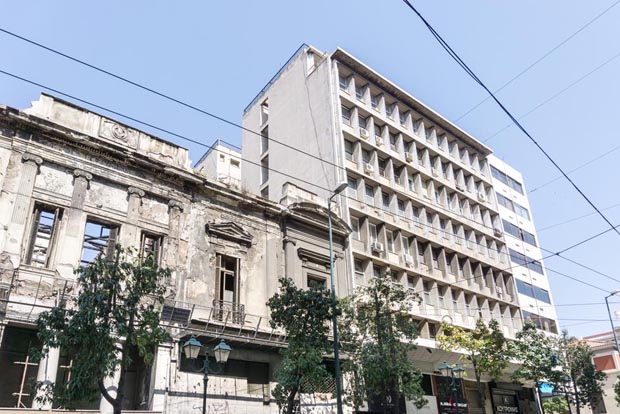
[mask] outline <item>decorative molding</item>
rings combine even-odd
[[[88,181],[91,181],[93,177],[91,173],[88,172],[80,169],[75,169],[73,172],[74,177],[78,178],[80,177],[84,178]]]
[[[173,199],[171,200],[170,200],[168,204],[171,210],[172,209],[177,209],[181,212],[185,211],[184,210],[184,206],[182,202],[178,200]]]
[[[22,161],[25,162],[33,162],[38,166],[39,166],[43,163],[43,159],[40,157],[33,154],[27,153],[23,153],[22,156]]]
[[[228,222],[216,223],[212,222],[205,225],[205,230],[209,235],[236,242],[244,245],[251,246],[254,236],[234,222]]]
[[[298,255],[303,262],[307,261],[324,266],[329,269],[330,264],[330,260],[329,256],[324,255],[308,249],[303,248],[299,248],[297,251]]]
[[[291,244],[295,246],[297,245],[297,241],[287,236],[283,238],[283,242],[286,244],[290,243]]]
[[[131,195],[136,195],[141,198],[145,196],[145,191],[139,188],[133,186],[129,186],[127,190],[131,197]]]

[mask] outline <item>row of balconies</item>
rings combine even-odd
[[[343,111],[343,124],[362,129],[361,134],[370,135],[370,131],[374,131],[375,125],[381,129],[380,138],[387,140],[390,134],[401,134],[403,141],[419,143],[438,154],[442,153],[459,164],[459,166],[488,181],[490,176],[488,162],[484,156],[480,156],[474,151],[450,137],[438,127],[432,124],[411,110],[406,109],[394,100],[387,102],[381,91],[376,95],[377,99],[370,99],[371,95],[366,92],[362,94],[354,94],[350,84],[344,87],[341,83],[341,92],[342,104],[349,112]]]

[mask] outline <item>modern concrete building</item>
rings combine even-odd
[[[218,139],[196,164],[193,169],[199,173],[204,174],[208,179],[226,184],[236,189],[240,189],[241,181],[241,153],[231,146]]]
[[[192,334],[210,348],[221,337],[234,349],[222,374],[212,375],[208,384],[208,413],[277,413],[277,407],[270,395],[280,358],[279,350],[286,345],[286,333],[271,328],[266,300],[277,291],[279,277],[291,276],[299,287],[327,283],[330,267],[327,231],[327,210],[290,184],[282,205],[250,196],[192,169],[186,149],[103,116],[45,94],[28,109],[23,111],[0,105],[0,292],[0,411],[16,406],[20,413],[58,408],[33,401],[32,380],[66,383],[72,363],[70,350],[54,349],[39,363],[30,360],[29,347],[40,347],[36,335],[37,314],[70,298],[76,291],[75,269],[89,263],[97,255],[107,255],[115,242],[156,254],[162,265],[173,270],[161,319],[173,340],[158,347],[153,367],[135,363],[129,368],[124,413],[133,410],[175,413],[193,413],[201,406],[203,374],[195,372],[179,348]],[[335,218],[336,279],[339,295],[351,290],[344,275],[343,245],[349,230],[345,222]],[[103,400],[77,407],[111,412],[111,407]]]
[[[336,199],[340,213],[353,229],[348,242],[346,265],[352,288],[363,285],[372,277],[389,277],[423,296],[423,303],[411,313],[419,322],[421,333],[418,350],[412,357],[428,379],[441,361],[458,362],[458,355],[443,352],[436,348],[435,337],[443,320],[471,329],[478,318],[498,320],[507,337],[512,338],[521,329],[524,318],[537,318],[540,327],[552,332],[557,329],[548,285],[540,260],[540,251],[525,234],[535,236],[533,221],[523,218],[529,209],[523,187],[518,195],[495,177],[494,169],[507,172],[522,183],[520,175],[491,156],[492,150],[405,91],[342,49],[326,54],[308,45],[302,45],[245,109],[243,116],[243,188],[277,202],[283,197],[283,189],[291,183],[325,200],[341,182],[348,182],[348,191]],[[532,390],[513,386],[508,376],[486,392],[489,411],[495,402],[503,401],[518,407],[521,413],[532,412]],[[408,403],[407,412],[438,413],[436,390],[428,386],[429,405],[421,412]],[[473,381],[465,381],[470,414],[477,412],[477,392]],[[534,293],[526,297],[518,292],[514,274],[518,274],[520,290],[529,283]],[[506,197],[515,200],[514,207],[524,210],[506,211]],[[508,224],[518,227],[520,240],[513,240],[515,229]]]
[[[553,334],[559,333],[556,313],[550,290],[550,286],[542,260],[543,255],[538,243],[538,239],[522,176],[519,172],[496,157],[492,155],[489,160],[493,186],[496,194],[501,224],[513,269],[513,275],[523,318],[532,320],[538,328]]]

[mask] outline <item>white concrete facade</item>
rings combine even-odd
[[[347,251],[348,277],[353,288],[375,276],[388,275],[423,296],[423,304],[413,312],[421,325],[420,347],[412,357],[425,374],[433,374],[438,363],[445,359],[456,362],[459,358],[436,349],[435,338],[441,322],[447,318],[464,327],[472,327],[478,317],[498,320],[508,338],[512,338],[522,326],[522,307],[515,283],[509,249],[513,242],[502,230],[502,212],[496,196],[497,189],[490,170],[491,149],[343,50],[325,53],[303,44],[246,108],[243,117],[243,126],[252,131],[265,131],[266,140],[248,131],[243,131],[244,188],[277,202],[284,182],[291,181],[307,192],[325,200],[340,182],[349,182],[349,189],[336,199],[352,230]],[[471,412],[475,412],[476,392],[466,380]],[[257,164],[276,170],[262,173]],[[522,412],[531,412],[531,405],[523,403]],[[438,412],[431,403],[424,412]],[[533,221],[522,225],[534,232]],[[553,307],[544,313],[555,319]],[[490,411],[492,398],[487,398]],[[418,412],[409,406],[408,412]]]
[[[220,182],[240,190],[242,173],[241,168],[241,153],[235,148],[222,142],[221,140],[217,140],[211,147],[195,165],[194,169],[197,173],[204,174],[208,179]]]

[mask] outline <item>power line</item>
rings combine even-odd
[[[561,222],[550,225],[537,230],[538,233],[566,224],[588,217],[589,217],[596,214],[595,211],[594,213],[590,213],[583,215]],[[602,209],[600,210],[604,211],[619,207],[620,207],[620,202]]]
[[[578,29],[539,58],[533,62],[498,88],[493,91],[495,95],[519,78],[557,50],[605,14],[618,4],[620,3],[620,0],[618,0],[605,9]],[[454,122],[457,122],[465,117],[491,98],[492,97],[488,96],[482,100],[463,114],[457,118]]]
[[[47,86],[0,69],[0,73],[5,75],[42,88],[75,100],[82,103],[130,120],[135,122],[177,137],[207,148],[213,148],[213,145],[210,146],[204,143],[146,122],[88,101]],[[560,272],[555,271],[546,266],[546,270],[602,291],[607,293],[607,291],[599,287]],[[316,187],[328,191],[328,189],[307,181],[299,179],[288,174],[269,168],[269,170],[282,175]],[[453,284],[449,283],[450,286],[455,286],[459,283],[466,281],[473,280],[481,276],[474,276],[470,278],[462,279]],[[482,244],[476,242],[472,242],[465,238],[457,235],[452,235],[456,238],[460,238],[468,242],[476,245],[483,246]],[[435,230],[444,231],[424,223],[417,223]],[[255,165],[260,166],[260,164],[241,158],[242,160]],[[376,207],[373,208],[392,214],[391,211]],[[499,269],[499,271],[512,270],[512,265],[503,269]],[[506,255],[510,264],[510,259],[508,254],[497,251],[498,255],[502,254]],[[358,199],[344,195],[340,195],[353,201]],[[539,261],[532,259],[524,265],[530,264]],[[557,255],[554,253],[553,255],[544,257],[541,260]],[[444,286],[437,286],[434,288],[439,288]],[[488,245],[483,247],[488,249]]]
[[[196,106],[142,84],[77,58],[32,40],[0,27],[0,31],[6,34],[48,51],[94,70],[141,89],[172,102],[207,116],[255,135],[293,150],[327,164],[343,170],[343,167],[335,163],[285,143],[263,134],[261,132],[255,131],[235,122],[226,119],[209,111],[200,108]]]
[[[557,163],[542,147],[534,138],[519,122],[497,97],[493,93],[477,76],[469,67],[449,45],[435,30],[413,5],[407,0],[402,1],[421,19],[424,24],[444,49],[463,69],[470,77],[484,89],[514,123],[555,167],[583,198],[616,233],[620,236],[620,231],[614,227],[610,220],[606,217],[590,199],[564,171]]]
[[[517,118],[518,120],[522,120],[545,105],[552,101],[570,89],[578,84],[597,71],[601,69],[619,57],[620,57],[620,53],[618,53],[613,56],[605,61],[601,64],[596,67],[551,96],[535,106]],[[492,134],[481,142],[486,143],[506,130],[513,126],[513,123],[508,123],[503,127]]]

